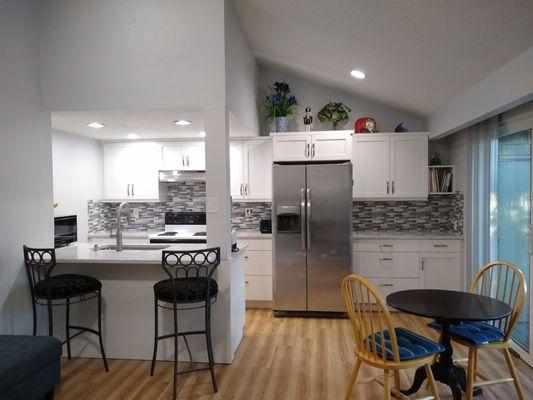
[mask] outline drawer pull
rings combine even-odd
[[[392,248],[394,246],[391,244],[381,244],[378,246],[383,247],[388,247]]]
[[[249,283],[249,281],[246,281],[244,282],[245,284],[246,287]]]
[[[380,287],[392,287],[395,285],[393,284],[379,284]]]
[[[380,261],[392,261],[390,262],[394,261],[394,259],[389,257],[380,257]]]
[[[433,244],[433,247],[438,248],[446,248],[449,247],[445,244]]]
[[[248,256],[244,256],[245,260],[246,259],[250,258]]]

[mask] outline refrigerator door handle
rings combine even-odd
[[[301,198],[300,219],[301,239],[301,243],[302,251],[306,252],[306,237],[305,230],[306,232],[305,217],[305,209],[306,205],[305,190],[304,188],[301,188]]]
[[[311,195],[310,188],[307,188],[307,213],[306,218],[307,230],[306,235],[307,233],[307,251],[311,251],[311,239],[312,241],[311,234]]]

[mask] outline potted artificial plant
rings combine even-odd
[[[290,95],[290,88],[288,84],[284,82],[275,82],[272,87],[268,87],[271,91],[270,95],[266,95],[264,102],[263,100],[264,108],[264,115],[267,120],[274,119],[276,126],[276,132],[286,132],[288,124],[289,118],[294,116],[296,112],[297,101],[294,95]]]
[[[330,101],[317,114],[318,119],[323,123],[333,123],[333,129],[336,130],[338,125],[343,123],[348,120],[348,114],[352,110],[341,102],[334,102]]]

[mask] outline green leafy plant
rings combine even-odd
[[[295,96],[290,95],[290,88],[288,84],[284,82],[275,82],[272,87],[269,87],[271,94],[265,96],[263,103],[264,107],[264,115],[266,119],[273,119],[277,117],[293,117],[296,113],[297,100],[296,100]]]
[[[331,122],[333,125],[333,129],[337,129],[337,125],[344,122],[348,120],[348,113],[352,112],[349,107],[345,105],[341,102],[334,102],[330,101],[318,112],[317,116],[321,123],[326,123]]]

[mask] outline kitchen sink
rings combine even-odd
[[[167,248],[171,246],[169,245],[161,244],[157,244],[135,245],[131,245],[125,244],[122,246],[122,250],[162,250]],[[116,250],[118,246],[114,245],[103,245],[96,247],[95,250]]]

